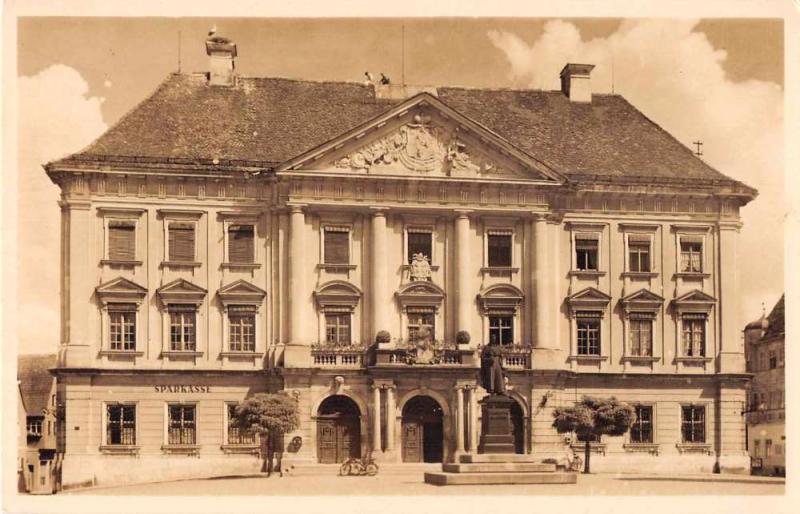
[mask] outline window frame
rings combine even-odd
[[[325,345],[332,347],[349,347],[353,345],[353,312],[348,309],[334,309],[328,308],[324,310],[323,314],[325,325]],[[346,326],[337,322],[335,326],[336,336],[335,341],[331,342],[328,337],[328,331],[330,327],[328,320],[329,317],[339,319],[347,319],[347,341],[344,342],[340,341],[341,329]]]
[[[567,225],[570,231],[570,264],[569,273],[571,276],[586,277],[591,277],[604,276],[606,273],[606,263],[603,256],[604,248],[604,235],[608,226],[608,224],[581,222],[568,222]],[[593,240],[597,242],[596,269],[579,269],[578,264],[578,255],[577,240]]]
[[[513,228],[492,227],[487,227],[484,232],[484,253],[485,257],[484,261],[486,269],[503,269],[514,268],[516,260],[514,255],[515,239],[515,232]],[[494,237],[508,237],[508,264],[491,263],[490,241]]]
[[[708,425],[709,421],[707,404],[703,403],[689,403],[683,404],[680,405],[681,409],[680,422],[680,433],[681,435],[680,444],[685,445],[708,445],[708,438],[709,434]],[[703,413],[702,427],[703,431],[703,441],[698,441],[694,440],[690,441],[685,440],[684,426],[686,422],[684,418],[684,408],[689,408],[696,409],[701,408]],[[701,424],[698,422],[692,422],[692,427],[696,424]]]
[[[165,310],[168,320],[168,340],[170,353],[194,353],[198,351],[199,343],[199,336],[198,338],[199,326],[198,307],[194,304],[171,303],[166,306]],[[180,316],[181,320],[179,325],[180,329],[180,348],[174,348],[173,331],[174,324],[173,319],[174,314]],[[191,332],[193,340],[191,341],[192,347],[188,348],[187,341],[184,340],[186,326],[183,319],[187,314],[192,316]]]
[[[194,401],[167,401],[164,405],[164,431],[163,448],[167,449],[174,448],[195,448],[199,447],[198,440],[199,415],[198,402]],[[170,443],[170,436],[171,425],[170,408],[171,406],[182,407],[191,407],[194,411],[193,417],[194,429],[193,443]]]
[[[623,234],[624,258],[624,270],[623,275],[630,277],[638,277],[653,278],[658,276],[659,272],[657,253],[659,240],[657,237],[660,225],[638,224],[640,223],[620,223],[619,227]],[[631,252],[631,248],[635,245],[646,244],[648,250],[649,270],[634,270],[632,265]]]
[[[579,310],[575,312],[575,356],[580,357],[592,357],[594,358],[603,356],[603,338],[602,334],[603,328],[603,317],[601,312],[592,310]],[[596,339],[596,345],[597,351],[593,353],[586,352],[581,354],[581,325],[583,323],[595,325]],[[591,348],[589,337],[590,333],[586,327],[586,336],[587,351]]]
[[[417,225],[409,224],[404,227],[404,259],[403,264],[410,266],[412,261],[412,257],[409,239],[410,239],[410,234],[427,234],[430,239],[430,255],[428,255],[430,265],[433,271],[437,258],[435,246],[435,227],[427,225]]]
[[[102,446],[112,448],[139,447],[139,415],[138,402],[134,401],[105,401],[103,403],[101,428],[102,432]],[[109,423],[108,414],[109,408],[114,406],[125,407],[131,407],[134,409],[133,430],[133,443],[112,443],[109,439]]]
[[[414,326],[418,332],[421,328],[430,327],[431,331],[431,341],[437,341],[437,310],[433,307],[425,307],[413,306],[404,309],[405,319],[405,330],[404,334],[405,338],[408,342],[415,342],[419,339],[412,337],[411,331]],[[430,316],[432,321],[431,324],[411,323],[412,316]]]
[[[231,413],[231,408],[236,408],[240,402],[225,401],[224,404],[224,413],[223,442],[223,446],[239,447],[244,448],[256,448],[260,446],[259,437],[258,433],[245,431],[245,434],[249,433],[252,437],[252,442],[232,442],[230,432],[231,428],[231,422],[232,418]]]
[[[224,312],[225,320],[227,327],[225,342],[226,351],[233,353],[246,353],[251,354],[256,352],[258,336],[258,306],[251,304],[230,304],[225,306]],[[234,327],[239,326],[244,329],[244,325],[236,325],[232,322],[232,318],[252,318],[252,323],[250,330],[251,342],[245,341],[245,335],[244,331],[240,334],[242,339],[238,342],[239,348],[234,348]]]
[[[222,267],[230,269],[259,269],[261,265],[263,241],[260,240],[259,233],[261,217],[260,213],[223,212],[219,212],[218,216],[222,223],[222,230],[223,244]],[[251,225],[253,230],[253,249],[252,262],[232,262],[230,258],[230,227],[237,225]]]
[[[680,356],[684,358],[699,358],[704,359],[708,357],[708,326],[709,316],[705,313],[682,313],[680,316],[680,341],[681,347]],[[702,330],[700,331],[702,336],[701,345],[701,350],[699,355],[695,355],[693,350],[691,355],[687,352],[686,339],[685,337],[687,332],[686,328],[687,322],[690,326],[691,342],[691,349],[694,350],[695,342],[694,337],[695,333],[695,326],[700,326]]]
[[[136,352],[138,344],[138,305],[134,302],[108,302],[105,307],[107,322],[107,339],[108,343],[107,347],[110,352],[122,352],[127,353],[132,352]],[[123,339],[122,344],[122,348],[114,348],[113,332],[114,326],[113,314],[130,313],[133,319],[133,344],[131,348],[125,348],[125,335],[124,326],[121,334]],[[131,306],[132,308],[121,309],[122,305]]]
[[[142,253],[140,241],[142,232],[140,229],[140,221],[143,213],[148,212],[144,209],[129,208],[119,207],[98,207],[97,210],[102,217],[103,241],[103,247],[101,264],[119,267],[129,267],[133,268],[143,264],[141,257]],[[110,233],[111,229],[110,224],[113,222],[131,223],[133,226],[133,238],[134,254],[132,259],[118,259],[112,258],[111,253]]]
[[[163,257],[162,266],[173,267],[198,267],[202,265],[198,257],[200,255],[202,246],[200,225],[204,212],[202,211],[159,209],[158,212],[162,219],[163,225]],[[169,242],[170,226],[173,223],[186,223],[192,225],[193,239],[193,256],[192,260],[173,260],[170,254],[170,246]]]
[[[709,239],[709,234],[711,231],[711,227],[707,225],[672,225],[672,229],[675,234],[675,276],[680,278],[692,280],[709,278],[711,275],[710,270],[711,270],[709,253],[713,250],[712,243]],[[695,242],[700,244],[700,271],[684,271],[682,268],[682,243],[685,242]]]
[[[515,344],[516,340],[516,332],[515,328],[516,322],[516,315],[512,312],[506,313],[490,312],[486,315],[489,333],[488,334],[488,343],[492,345],[492,340],[493,330],[500,333],[498,344],[501,346],[511,346]],[[508,326],[492,326],[492,320],[508,320]],[[510,333],[510,340],[504,343],[502,340],[505,332]]]
[[[656,408],[654,404],[650,403],[635,403],[633,406],[636,411],[637,423],[639,420],[638,409],[642,408],[646,408],[650,410],[649,430],[650,440],[648,441],[634,440],[634,427],[636,423],[631,428],[628,433],[628,444],[635,445],[652,445],[657,444],[656,431]]]
[[[344,223],[320,223],[320,266],[324,268],[332,268],[343,267],[348,268],[353,267],[353,228],[352,224]],[[335,233],[347,233],[347,262],[337,263],[331,263],[327,262],[326,253],[326,240],[328,232]]]

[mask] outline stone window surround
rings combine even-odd
[[[98,207],[97,210],[102,216],[103,226],[103,258],[100,264],[107,265],[133,267],[142,265],[143,261],[137,258],[141,255],[141,251],[139,243],[140,223],[142,214],[146,213],[146,209],[117,207]],[[114,260],[110,259],[109,250],[110,252],[109,237],[110,232],[109,223],[113,221],[134,222],[134,250],[135,256],[133,260],[127,261]]]
[[[712,454],[711,445],[709,439],[713,440],[714,434],[708,430],[711,417],[709,414],[709,406],[714,404],[706,401],[693,401],[691,402],[680,402],[679,406],[678,427],[678,433],[680,438],[678,443],[676,443],[676,447],[680,453],[698,452]],[[683,407],[687,406],[704,407],[704,438],[705,442],[701,443],[683,442]]]
[[[587,362],[600,364],[600,363],[609,359],[609,347],[607,311],[611,299],[587,298],[567,298],[569,316],[570,330],[570,352],[568,359],[573,362]],[[578,352],[577,312],[598,312],[600,323],[600,355],[579,355]]]
[[[709,329],[716,300],[705,302],[696,302],[691,304],[683,305],[680,301],[673,300],[673,305],[675,313],[676,324],[675,331],[675,360],[683,365],[700,364],[705,366],[712,361],[713,350],[711,334]],[[704,337],[704,356],[690,357],[685,355],[683,344],[683,314],[705,314]]]
[[[230,418],[229,407],[238,405],[240,401],[223,401],[223,443],[221,448],[224,452],[229,454],[236,453],[247,453],[258,454],[260,447],[259,436],[256,434],[254,443],[250,444],[231,444],[229,441],[229,426]]]
[[[400,338],[405,342],[407,338],[408,326],[408,309],[427,309],[434,313],[434,333],[432,336],[433,340],[442,340],[444,336],[444,319],[442,307],[445,301],[445,296],[440,287],[431,282],[425,282],[424,285],[416,284],[412,283],[402,287],[396,294],[400,308],[399,310],[400,322]],[[414,289],[417,288],[424,288],[430,291],[422,298],[415,298],[405,293],[409,289]]]
[[[129,356],[133,357],[145,355],[140,346],[143,339],[143,332],[142,323],[140,323],[140,307],[147,294],[143,287],[141,291],[107,292],[98,291],[97,294],[101,304],[101,347],[100,354],[107,356]],[[110,346],[110,318],[108,308],[109,304],[133,304],[135,307],[134,315],[135,323],[135,350],[112,350]]]
[[[188,293],[182,292],[161,292],[161,289],[179,281],[180,279],[163,286],[157,291],[162,308],[160,309],[162,321],[162,345],[161,356],[168,358],[194,358],[201,357],[204,353],[201,349],[207,340],[204,330],[206,325],[201,307],[204,303],[207,295],[205,291]],[[195,311],[195,318],[194,329],[195,343],[193,351],[189,350],[173,351],[170,344],[170,305],[178,305],[193,306]]]
[[[241,280],[225,286],[218,291],[217,295],[222,306],[222,321],[221,325],[222,333],[222,342],[223,346],[220,355],[224,360],[239,356],[250,358],[254,358],[261,357],[264,353],[264,349],[261,336],[261,328],[263,321],[262,306],[267,293],[260,291],[251,293],[225,292],[231,288],[235,288],[240,283],[244,283],[252,287],[251,283]],[[255,308],[254,339],[255,343],[254,352],[244,351],[230,351],[230,326],[228,312],[228,308],[232,305],[238,305],[251,306]]]
[[[660,329],[663,322],[663,316],[661,316],[661,310],[663,306],[663,299],[638,300],[634,298],[629,301],[622,299],[620,302],[622,306],[623,318],[623,360],[627,362],[640,362],[651,363],[659,361],[662,357],[659,351],[661,347],[659,337],[661,333]],[[631,354],[631,344],[630,340],[631,328],[630,324],[631,320],[631,315],[637,313],[644,313],[652,316],[651,339],[651,356],[635,356]]]
[[[253,269],[257,269],[261,267],[262,253],[263,249],[259,243],[259,226],[261,213],[221,211],[218,215],[222,222],[223,232],[223,256],[222,265],[224,268]],[[229,259],[229,227],[233,225],[253,225],[253,263],[232,263]]]
[[[659,273],[658,266],[659,259],[656,258],[657,234],[660,226],[656,225],[625,223],[621,223],[619,226],[623,233],[624,253],[624,270],[623,275],[631,277],[645,277],[652,278],[657,277]],[[631,236],[648,237],[649,241],[649,261],[650,270],[645,272],[639,271],[632,271],[630,268],[630,260],[629,249]]]
[[[638,401],[636,402],[629,402],[631,406],[635,408],[636,406],[649,407],[651,408],[651,442],[633,442],[631,439],[631,434],[630,429],[625,435],[625,441],[623,444],[623,448],[627,451],[635,452],[636,451],[645,451],[657,454],[659,445],[658,441],[657,424],[658,415],[657,410],[658,402]]]
[[[203,265],[198,261],[199,239],[199,222],[205,213],[204,211],[192,210],[164,209],[159,209],[158,213],[162,220],[163,226],[163,243],[164,249],[162,267],[194,268]],[[194,225],[194,259],[191,261],[174,261],[170,260],[169,249],[169,226],[171,222],[190,223]]]
[[[198,442],[199,429],[200,425],[199,406],[199,400],[193,400],[179,399],[165,401],[163,405],[163,433],[162,452],[167,453],[180,453],[194,455],[198,455],[201,446]],[[195,444],[169,445],[169,426],[170,422],[169,415],[169,407],[172,405],[193,406],[194,410]]]
[[[348,282],[340,280],[333,280],[323,284],[315,290],[314,295],[317,306],[318,328],[318,340],[320,345],[325,345],[327,340],[326,333],[326,313],[350,314],[350,344],[355,347],[361,343],[361,320],[357,308],[363,294],[359,289]],[[349,290],[349,294],[325,292],[332,288]]]
[[[698,278],[703,279],[711,276],[709,263],[708,250],[709,246],[708,235],[711,230],[711,226],[705,225],[687,225],[673,224],[671,227],[675,235],[675,277],[682,279],[687,279]],[[685,272],[681,270],[681,244],[683,240],[690,241],[699,241],[701,245],[701,272]]]
[[[488,287],[481,291],[478,295],[478,299],[481,311],[482,327],[482,343],[484,346],[489,344],[490,340],[490,329],[489,316],[511,316],[513,324],[512,328],[514,340],[513,343],[517,344],[521,343],[520,339],[522,332],[520,324],[519,308],[524,303],[524,294],[517,287],[507,283],[499,283]],[[497,289],[503,292],[503,296],[492,296],[491,293]]]
[[[603,245],[604,233],[608,225],[606,223],[578,222],[569,221],[566,224],[570,231],[570,269],[569,274],[573,276],[581,276],[592,277],[603,276],[606,274],[605,265],[605,260],[603,257]],[[597,270],[579,270],[577,267],[577,253],[576,240],[578,234],[590,234],[597,238]]]
[[[432,271],[437,271],[440,265],[436,264],[438,258],[436,250],[436,225],[432,223],[405,223],[403,230],[403,257],[402,262],[404,268],[410,268],[408,261],[408,233],[426,233],[430,234],[431,240],[431,255],[428,256],[430,260],[429,262]]]
[[[483,218],[483,247],[482,272],[503,271],[514,273],[518,273],[520,264],[517,249],[518,236],[516,226],[517,220],[509,220],[498,218]],[[511,235],[510,249],[511,265],[506,267],[489,266],[489,249],[488,244],[490,235]]]
[[[337,221],[333,220],[327,221],[320,220],[319,229],[319,261],[318,268],[332,271],[347,270],[347,271],[356,269],[356,265],[353,262],[353,237],[354,223]],[[325,234],[327,229],[333,229],[337,231],[345,231],[348,235],[348,263],[330,264],[325,262]]]
[[[101,453],[121,453],[138,454],[140,449],[140,415],[139,402],[135,400],[128,400],[110,401],[106,400],[102,401],[101,414],[101,444],[99,448]],[[108,407],[114,405],[132,405],[135,409],[134,428],[136,445],[110,444],[107,439],[107,411]]]

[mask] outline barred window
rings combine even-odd
[[[168,226],[168,233],[169,237],[168,246],[168,260],[179,262],[190,262],[195,260],[195,224],[190,222],[171,222]]]
[[[134,351],[136,346],[136,308],[135,304],[108,304],[110,350],[122,351]]]
[[[251,223],[246,225],[230,225],[228,228],[228,261],[231,263],[253,263],[255,259],[254,244],[254,227]]]
[[[235,410],[237,406],[236,404],[227,404],[228,412],[228,433],[227,442],[231,445],[251,445],[256,444],[256,438],[254,432],[236,426],[235,422]]]
[[[255,306],[241,305],[230,305],[228,309],[229,335],[230,340],[229,343],[230,351],[237,352],[255,352],[255,319],[256,317]]]
[[[196,310],[195,306],[171,305],[168,307],[170,320],[170,351],[194,351],[196,348]]]
[[[646,236],[630,236],[628,245],[629,255],[629,270],[632,272],[647,272],[651,271],[650,254],[650,239]]]
[[[630,355],[635,356],[652,356],[653,336],[653,324],[652,315],[633,313],[629,321],[630,337]]]
[[[600,355],[600,345],[601,339],[600,335],[601,319],[598,313],[591,312],[583,313],[579,312],[576,317],[577,333],[577,351],[578,355]]]
[[[108,223],[108,259],[119,261],[130,261],[135,259],[135,221],[111,220]]]
[[[417,341],[420,337],[420,331],[425,328],[429,331],[431,339],[434,339],[435,329],[435,314],[431,311],[426,311],[418,312],[410,311],[408,314],[408,337],[409,341]]]
[[[698,272],[702,272],[702,242],[690,240],[682,240],[680,244],[681,251],[680,262],[680,268],[681,272],[687,272],[691,273]]]
[[[599,242],[597,236],[591,235],[576,235],[575,242],[575,248],[576,270],[583,271],[598,271],[598,252]]]
[[[136,445],[136,409],[135,405],[109,404],[106,408],[106,445]]]
[[[653,420],[653,406],[636,405],[635,408],[636,420],[630,430],[630,439],[632,443],[653,443],[653,438],[652,428]]]
[[[496,316],[489,316],[489,338],[490,344],[512,345],[514,341],[513,326],[513,316]]]
[[[684,314],[682,318],[682,335],[683,339],[684,355],[688,357],[705,357],[705,336],[706,314]]]
[[[172,404],[168,406],[168,445],[193,445],[196,441],[196,409],[195,405]]]
[[[430,263],[432,260],[432,243],[433,235],[431,231],[426,229],[408,229],[407,234],[407,260],[409,264],[413,261],[413,256],[420,253],[427,257]]]
[[[349,229],[345,227],[326,227],[324,231],[324,264],[349,264]]]
[[[512,234],[488,233],[488,261],[487,263],[489,267],[510,267],[512,264]]]
[[[331,345],[340,346],[348,346],[351,342],[351,313],[325,313],[326,327],[326,343]]]
[[[705,407],[696,405],[684,405],[682,408],[682,441],[685,443],[705,443]]]

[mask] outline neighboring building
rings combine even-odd
[[[635,404],[640,418],[632,434],[596,442],[592,469],[661,472],[748,472],[743,416],[747,379],[740,329],[737,249],[741,207],[755,197],[756,191],[715,171],[618,95],[591,95],[589,65],[567,64],[562,72],[562,91],[505,90],[399,86],[239,77],[233,72],[237,46],[222,37],[208,40],[209,74],[174,74],[86,150],[45,166],[62,193],[62,338],[58,374],[66,405],[64,485],[164,479],[258,470],[255,440],[228,427],[229,408],[250,393],[285,389],[298,398],[302,427],[288,436],[284,464],[335,462],[371,450],[383,462],[441,461],[478,448],[481,389],[477,384],[478,351],[492,340],[505,347],[518,451],[545,458],[568,452],[568,442],[551,427],[553,409],[586,395],[615,396]]]
[[[18,474],[18,491],[40,494],[49,494],[55,491],[58,481],[58,469],[60,462],[58,453],[57,436],[58,431],[57,412],[56,378],[50,371],[57,366],[57,357],[54,353],[46,355],[20,355],[18,361],[18,411],[19,415]]]
[[[785,326],[784,295],[773,308],[769,315],[747,325],[745,331],[747,371],[754,374],[749,393],[749,405],[747,410],[748,448],[753,464],[753,473],[785,476],[785,451],[786,447],[785,424]]]

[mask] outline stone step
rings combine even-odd
[[[537,473],[457,473],[435,472],[425,472],[424,481],[429,484],[441,486],[454,485],[489,485],[512,484],[573,484],[577,482],[577,473],[555,473],[551,472]]]
[[[513,462],[541,462],[530,455],[522,454],[499,454],[487,453],[485,454],[465,454],[460,456],[459,459],[461,463],[490,463]]]
[[[433,463],[379,463],[379,475],[418,475],[425,472],[433,471],[437,471],[441,469],[441,464]],[[290,466],[288,470],[289,474],[295,476],[334,476],[338,474],[341,464],[330,464],[304,463]]]
[[[452,473],[490,473],[513,472],[555,472],[556,469],[554,464],[550,464],[534,462],[489,462],[485,463],[446,463],[442,465],[442,471]]]

